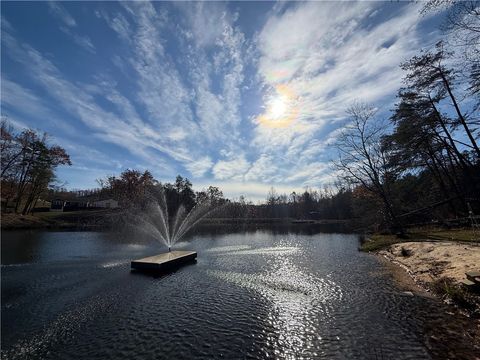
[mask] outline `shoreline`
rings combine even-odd
[[[87,211],[57,212],[42,212],[31,215],[26,215],[7,213],[1,213],[1,230],[31,230],[77,229],[81,230],[90,229],[107,230],[111,228],[115,220],[122,210],[91,210]],[[349,225],[347,220],[301,220],[290,218],[219,218],[205,218],[200,221],[199,226],[241,226],[245,225],[256,226],[266,226],[270,225],[277,226],[286,226],[284,225],[299,227],[310,226],[341,227],[343,232],[349,232]]]
[[[479,270],[480,266],[480,243],[472,243],[445,241],[410,241],[397,243],[376,252],[379,255],[403,268],[413,279],[417,283],[423,287],[430,288],[435,283],[443,279],[448,279],[456,284],[460,284],[461,280],[465,279],[465,273],[469,271]]]
[[[1,231],[22,230],[39,230],[43,229],[47,230],[62,229],[74,230],[75,229],[85,229],[89,228],[94,229],[104,228],[107,225],[105,221],[108,217],[112,215],[112,211],[99,210],[88,212],[73,212],[65,213],[61,212],[55,213],[50,212],[40,213],[33,215],[9,214],[1,214]]]
[[[470,244],[450,242],[408,242],[391,245],[386,248],[372,252],[395,284],[395,286],[407,296],[416,296],[444,303],[447,307],[443,311],[452,317],[458,336],[473,344],[476,348],[480,350],[480,292],[473,293],[463,287],[459,282],[463,277],[460,272],[471,267],[473,261],[476,269],[480,268],[480,244]],[[452,262],[442,261],[438,255],[444,253],[445,248],[456,249],[461,248],[468,251],[471,247],[476,249],[473,259],[467,259],[465,263],[459,264],[457,260],[464,260],[461,255],[442,256],[451,258]],[[436,338],[437,346],[441,346],[443,333],[436,333],[432,335]],[[423,264],[419,266],[417,260],[421,260]],[[430,255],[426,259],[425,252]]]
[[[469,316],[480,319],[480,293],[471,289],[466,289],[461,282],[466,278],[465,272],[480,270],[480,244],[448,241],[412,241],[397,243],[373,252],[380,261],[388,270],[399,287],[420,296],[436,297],[444,302],[454,305]]]
[[[406,294],[430,298],[437,298],[429,289],[423,286],[416,282],[409,272],[408,268],[407,268],[396,262],[380,254],[376,253],[375,252],[374,256],[378,259],[382,266],[395,284],[402,292]]]

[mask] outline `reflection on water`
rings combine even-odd
[[[252,274],[213,270],[207,270],[208,274],[237,285],[243,288],[255,291],[267,299],[270,303],[268,316],[265,320],[267,328],[273,328],[271,332],[260,334],[260,340],[265,343],[266,348],[273,348],[275,355],[294,359],[300,356],[308,358],[319,356],[314,346],[318,336],[315,325],[319,318],[328,321],[331,302],[342,298],[341,288],[328,278],[318,278],[305,272],[293,263],[288,255],[296,252],[299,248],[291,247],[279,247],[263,248],[252,250],[242,250],[246,246],[230,247],[231,255],[267,255],[269,265],[267,273]]]
[[[381,270],[375,258],[357,251],[358,239],[353,235],[329,234],[300,234],[277,230],[273,232],[262,230],[229,233],[197,234],[178,244],[179,248],[198,251],[197,263],[159,278],[130,274],[130,260],[157,254],[162,251],[157,245],[133,234],[58,232],[15,232],[2,234],[2,317],[1,321],[2,359],[130,359],[134,358],[153,359],[277,358],[282,359],[304,358],[347,359],[429,359],[431,353],[436,358],[450,358],[461,349],[465,359],[474,358],[471,343],[462,337],[459,319],[444,313],[442,304],[430,299],[404,296]]]
[[[124,260],[126,261],[109,262],[101,264],[101,267],[104,268],[108,268],[120,266],[131,263],[130,262],[130,260]]]
[[[286,255],[295,253],[299,249],[295,247],[280,247],[258,248],[253,248],[248,245],[240,245],[238,246],[232,246],[220,247],[207,250],[207,251],[216,253],[218,255],[280,255]]]
[[[235,251],[237,251],[251,249],[251,246],[249,245],[235,245],[231,246],[227,246],[215,247],[205,250],[208,252],[221,253],[226,252],[228,255],[228,252]]]

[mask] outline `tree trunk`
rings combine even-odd
[[[442,71],[440,73],[441,76],[446,89],[452,101],[457,114],[460,121],[468,137],[472,144],[472,145],[476,152],[478,157],[480,158],[480,150],[476,143],[476,142],[470,130],[467,125],[464,117],[460,110],[459,106],[455,98],[451,89],[448,81]]]
[[[433,100],[430,99],[430,103],[439,122],[442,129],[446,135],[450,143],[450,146],[457,156],[461,164],[464,169],[468,169],[468,166],[466,162],[465,158],[461,153],[456,146],[454,141],[443,120],[440,114],[433,101]]]

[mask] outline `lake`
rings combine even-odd
[[[2,359],[107,359],[202,359],[223,358],[227,359],[264,358],[387,359],[473,358],[474,354],[456,326],[460,321],[456,314],[445,312],[445,305],[434,299],[409,295],[399,290],[375,257],[358,251],[358,235],[330,234],[306,231],[256,229],[230,232],[204,232],[192,235],[174,248],[199,252],[197,262],[160,277],[130,272],[130,260],[157,254],[166,250],[158,243],[128,233],[22,231],[2,232],[2,295],[1,312]]]

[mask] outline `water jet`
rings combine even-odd
[[[133,221],[134,227],[146,233],[150,236],[167,246],[168,252],[132,261],[130,269],[148,271],[162,271],[171,269],[195,260],[197,256],[196,251],[184,251],[172,250],[173,245],[184,236],[194,226],[203,218],[214,210],[211,201],[207,200],[196,204],[191,210],[187,212],[184,205],[180,205],[174,217],[169,219],[167,203],[163,189],[149,193],[146,204],[142,210],[131,211],[130,217]]]

